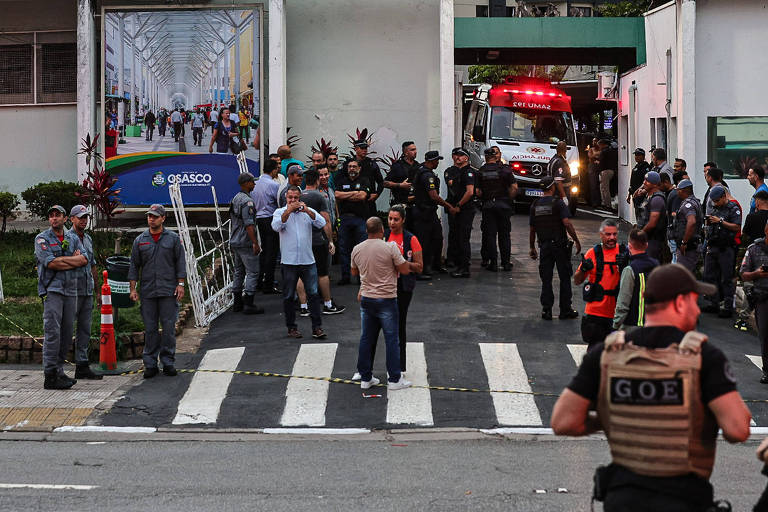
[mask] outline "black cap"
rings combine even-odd
[[[542,178],[541,179],[539,184],[540,188],[544,190],[548,189],[554,185],[554,178],[550,176],[546,176]]]
[[[640,148],[636,148],[633,153],[635,155],[643,155],[643,157],[646,153],[644,149]]]
[[[364,149],[369,147],[369,145],[367,141],[365,140],[358,140],[354,142],[354,147],[358,148],[362,148]]]
[[[459,155],[469,157],[469,153],[463,148],[461,147],[457,147],[452,150],[451,154],[454,155]]]
[[[442,160],[443,158],[444,157],[440,156],[438,151],[433,150],[431,151],[427,151],[425,154],[424,160],[427,161]]]
[[[496,154],[495,149],[495,147],[489,147],[484,150],[484,155],[487,156],[493,156]]]
[[[656,268],[651,273],[647,281],[646,288],[644,294],[646,304],[662,303],[675,299],[677,296],[693,292],[703,295],[714,295],[717,291],[717,287],[712,284],[697,281],[692,273],[686,268],[679,264],[667,264]]]

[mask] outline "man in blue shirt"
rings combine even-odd
[[[303,162],[292,157],[292,151],[290,146],[286,145],[283,145],[278,148],[277,153],[281,160],[281,169],[280,173],[284,176],[288,176],[287,172],[288,166],[293,164],[297,164],[304,168],[304,164]]]
[[[271,226],[272,216],[278,205],[278,194],[280,185],[274,178],[278,173],[278,162],[269,158],[265,163],[264,172],[255,182],[254,189],[249,193],[254,203],[254,208],[258,233],[261,240],[261,252],[259,256],[259,267],[260,271],[257,282],[257,288],[265,294],[274,294],[279,293],[274,284],[274,279],[279,243],[279,238]]]
[[[762,191],[768,192],[768,186],[764,182],[765,170],[761,165],[756,165],[748,170],[747,178],[750,184],[756,189],[755,193]],[[756,204],[754,195],[753,195],[750,202],[750,208],[749,213],[754,213],[756,209]]]
[[[322,328],[322,314],[321,303],[318,291],[318,276],[312,246],[312,228],[323,228],[326,223],[325,219],[313,209],[305,205],[300,199],[301,192],[298,187],[290,185],[286,193],[286,206],[278,209],[274,212],[271,224],[273,230],[280,235],[281,265],[283,276],[283,301],[285,318],[289,337],[296,338],[303,337],[297,328],[294,301],[298,279],[302,280],[307,294],[312,328],[312,337],[318,339],[327,337]]]

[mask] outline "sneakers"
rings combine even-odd
[[[62,375],[55,372],[51,373],[44,373],[44,389],[53,390],[61,390],[68,389],[72,387],[76,381],[67,378],[65,379],[63,375]]]
[[[741,331],[747,331],[749,330],[749,326],[747,321],[743,320],[739,320],[734,324],[734,328]]]
[[[327,315],[339,314],[344,312],[346,308],[342,305],[338,305],[332,301],[331,303],[331,307],[323,306],[322,314]]]
[[[541,315],[542,319],[547,320],[551,320],[553,319],[552,310],[549,308],[545,308],[547,309],[543,309]]]
[[[301,307],[299,312],[299,316],[304,317],[308,317],[310,314],[308,308],[304,307]]]
[[[351,378],[351,380],[355,381],[359,381],[361,380],[361,376],[359,372],[355,372]]]
[[[297,328],[289,328],[288,331],[288,337],[299,339],[297,338],[302,338],[302,334],[299,332]]]
[[[371,380],[367,381],[361,381],[361,389],[368,389],[379,384],[380,380],[376,377],[372,377]]]
[[[145,368],[143,375],[144,380],[145,379],[149,379],[153,378],[159,374],[159,371],[157,367],[151,367],[149,368]]]
[[[412,382],[407,380],[401,375],[400,379],[395,382],[388,382],[388,390],[398,390],[408,388],[412,386]]]
[[[559,319],[563,320],[564,319],[575,319],[579,317],[579,313],[576,311],[572,309],[563,311],[559,314]]]
[[[313,328],[312,333],[312,337],[316,339],[323,339],[327,338],[327,336],[325,332],[324,332],[322,328],[316,327],[318,328]]]
[[[163,371],[164,376],[168,376],[172,377],[177,375],[178,373],[174,366],[168,365],[169,366],[164,366]]]

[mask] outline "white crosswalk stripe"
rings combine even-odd
[[[172,424],[211,424],[216,422],[221,406],[233,377],[232,373],[195,373],[187,391],[179,403],[178,410]],[[236,370],[245,349],[244,347],[208,350],[197,369]]]
[[[325,415],[330,382],[295,378],[291,378],[286,389],[286,402],[281,421],[282,426],[325,426]],[[293,375],[320,377],[331,377],[333,369],[338,343],[324,343],[322,344],[302,344],[293,367]]]
[[[490,388],[502,390],[517,390],[527,392],[532,392],[516,343],[480,343],[480,348]],[[492,399],[495,409],[499,425],[531,426],[541,426],[542,422],[538,408],[532,395],[504,393],[491,393]]]
[[[580,366],[583,359],[587,351],[588,345],[584,344],[568,344],[567,347],[577,367]]]
[[[430,389],[408,388],[387,393],[387,423],[394,424],[410,424],[422,426],[434,426]],[[414,386],[428,386],[427,367],[423,343],[407,343],[406,347],[407,365],[407,379],[411,381]]]
[[[756,367],[762,371],[762,358],[761,356],[753,355],[745,355],[746,358],[753,363]]]

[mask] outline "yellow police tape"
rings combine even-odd
[[[304,376],[269,372],[237,370],[195,369],[178,369],[178,373],[227,373],[235,375],[244,375],[265,377],[294,378],[328,382],[333,383],[359,385],[359,381],[329,377]],[[498,393],[515,394],[550,397],[560,397],[559,393],[542,392],[511,390],[503,390],[457,387],[413,385],[410,388],[444,391],[475,393]],[[20,330],[27,336],[33,339],[38,345],[42,346],[39,340],[30,334],[24,329],[1,312],[0,316]],[[134,375],[144,373],[144,368],[137,370],[122,372],[117,376]],[[768,399],[742,399],[746,403],[768,403]],[[380,383],[371,387],[387,387],[386,383]],[[71,361],[64,360],[67,364],[74,365]]]

